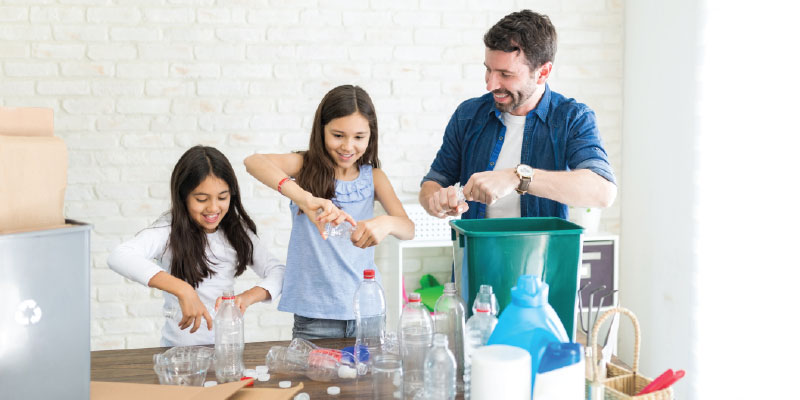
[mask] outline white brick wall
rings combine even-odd
[[[484,93],[482,34],[503,15],[526,6],[550,15],[561,37],[551,87],[589,105],[596,111],[613,165],[619,173],[622,99],[622,2],[610,0],[521,1],[433,0],[392,1],[384,0],[231,1],[221,0],[78,0],[46,2],[7,0],[0,7],[0,104],[7,106],[42,106],[55,108],[56,133],[67,141],[70,152],[69,186],[66,195],[66,216],[92,223],[92,349],[155,347],[160,339],[160,292],[129,282],[108,269],[105,261],[109,250],[153,221],[168,206],[168,182],[171,168],[185,149],[199,143],[217,146],[232,160],[243,188],[245,204],[261,230],[270,235],[274,251],[285,260],[289,222],[286,200],[260,185],[243,170],[242,159],[255,151],[283,152],[305,148],[314,111],[324,92],[341,83],[362,85],[374,99],[379,114],[382,162],[402,201],[415,202],[420,179],[435,155],[445,125],[458,102]],[[290,338],[292,315],[281,313],[272,305],[256,305],[246,314],[247,340],[274,340]],[[421,249],[410,252],[405,266],[409,291],[417,287],[420,275],[431,272],[443,281],[449,267],[449,249]],[[619,210],[617,204],[605,212],[604,224],[609,231],[618,232]],[[256,282],[249,271],[236,285],[240,291]],[[379,249],[378,263],[388,265],[388,249]]]

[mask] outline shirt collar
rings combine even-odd
[[[526,115],[526,119],[535,113],[543,122],[547,122],[547,116],[549,112],[551,96],[551,91],[547,82],[545,85],[545,90],[537,106]],[[494,114],[497,119],[502,121],[502,112],[495,106],[492,100],[492,105],[488,113]]]

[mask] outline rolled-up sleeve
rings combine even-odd
[[[422,179],[421,184],[427,181],[433,181],[444,187],[450,186],[458,182],[461,168],[461,157],[462,151],[461,146],[463,133],[459,127],[457,110],[450,119],[444,133],[443,142],[431,166],[429,171]]]
[[[615,176],[608,160],[608,156],[602,144],[596,122],[596,118],[593,111],[587,109],[572,121],[569,127],[569,133],[566,145],[567,164],[570,170],[581,169],[588,169],[603,177],[610,182],[616,184]]]
[[[268,291],[270,295],[270,299],[263,301],[269,303],[281,294],[285,269],[285,265],[268,250],[266,242],[262,240],[256,235],[250,235],[254,246],[252,270],[263,279],[256,285]]]

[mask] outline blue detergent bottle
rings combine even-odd
[[[554,342],[570,342],[562,323],[554,310],[547,301],[549,288],[547,284],[543,282],[535,275],[523,275],[518,278],[517,285],[511,289],[512,302],[501,314],[494,330],[488,341],[488,345],[499,344],[504,344],[522,348],[530,353],[532,362],[531,389],[534,387],[536,374],[539,369],[539,363],[548,344]]]

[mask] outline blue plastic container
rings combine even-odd
[[[548,302],[548,285],[533,275],[521,275],[518,280],[516,286],[511,289],[511,304],[501,312],[497,325],[489,339],[488,345],[497,344],[504,344],[523,348],[530,353],[532,362],[531,375],[531,387],[533,388],[537,371],[539,371],[539,364],[543,354],[549,343],[557,342],[568,342],[569,338],[560,319]]]

